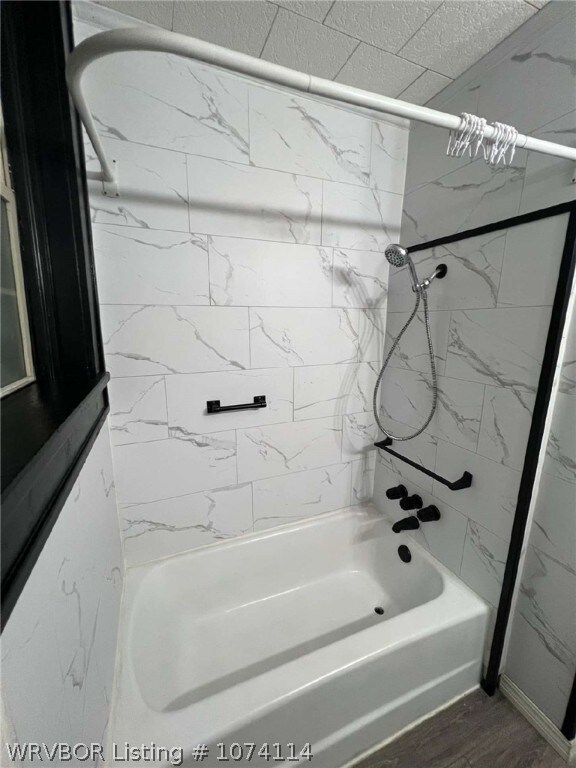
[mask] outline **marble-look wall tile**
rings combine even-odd
[[[521,473],[459,447],[439,440],[436,458],[436,473],[450,480],[457,480],[466,470],[473,475],[472,487],[455,492],[434,480],[434,494],[441,500],[453,506],[473,521],[486,528],[498,537],[508,541],[515,512]]]
[[[101,318],[104,347],[108,369],[113,377],[237,369],[249,368],[248,309],[242,308],[187,307],[183,306],[137,306],[101,305]]]
[[[544,466],[544,472],[576,484],[576,398],[572,395],[568,395],[558,392],[555,401],[551,427],[546,450],[546,458]]]
[[[513,626],[508,657],[508,674],[558,727],[563,719],[567,700],[576,670],[576,648],[574,644],[574,628],[576,624],[576,571],[555,560],[548,555],[530,546],[527,551],[518,601],[516,619]]]
[[[203,490],[231,485],[237,483],[236,452],[236,432],[230,431],[204,435],[191,435],[184,439],[171,439],[117,446],[115,453],[116,478],[119,503],[124,506],[144,503],[173,498]]]
[[[342,457],[343,461],[352,461],[364,459],[368,455],[375,453],[374,443],[378,436],[378,430],[372,411],[368,412],[344,415],[343,420],[342,447]]]
[[[435,413],[427,431],[432,435],[470,450],[476,450],[484,395],[484,385],[439,376],[437,380],[438,386],[438,396]],[[419,428],[429,415],[433,402],[433,389],[430,374],[398,368],[391,368],[385,378],[385,385],[382,391],[380,400],[385,416],[402,422],[415,428]]]
[[[351,464],[337,464],[316,469],[258,480],[253,483],[254,501],[254,529],[260,530],[291,522],[297,519],[316,515],[348,506],[351,492]]]
[[[216,305],[245,306],[330,307],[332,302],[332,249],[322,247],[213,236],[209,238],[210,276],[210,291],[211,303]]]
[[[529,540],[533,546],[549,555],[553,559],[563,563],[576,572],[576,526],[574,509],[576,502],[576,485],[553,476],[544,472],[541,476],[537,491],[537,497],[535,501],[534,515]]]
[[[370,164],[371,174],[371,185],[385,191],[394,192],[402,195],[404,191],[409,135],[408,127],[400,126],[378,121],[374,121],[372,125],[371,160]]]
[[[466,380],[506,387],[514,387],[536,392],[547,335],[550,315],[550,308],[535,307],[531,308],[476,310],[452,312],[446,370],[446,375]]]
[[[511,387],[497,387],[486,385],[482,414],[482,419],[478,441],[478,453],[502,464],[517,469],[522,469],[531,425],[535,398],[533,393]]]
[[[376,458],[376,452],[371,452],[364,455],[362,459],[351,462],[351,470],[352,474],[350,504],[354,505],[372,501],[374,493],[375,472]]]
[[[399,234],[408,131],[405,121],[375,121],[372,115],[260,85],[178,57],[122,53],[125,69],[108,64],[91,76],[98,127],[111,157],[119,161],[120,198],[105,198],[99,183],[90,184],[98,257],[102,323],[114,415],[115,456],[124,519],[132,515],[125,546],[130,563],[143,562],[250,530],[248,483],[298,490],[288,479],[301,474],[300,498],[292,498],[294,514],[305,505],[306,514],[371,498],[376,453],[367,449],[373,385],[385,344],[387,265],[382,249]],[[268,395],[265,409],[207,416],[204,403],[211,398],[230,404],[251,400],[257,394]],[[343,416],[353,415],[345,427],[354,444],[342,456]],[[343,469],[328,490],[324,466]],[[89,169],[98,168],[92,149],[87,149]],[[338,249],[338,279],[334,279],[334,246]],[[313,503],[321,486],[324,500]],[[241,513],[233,518],[235,498]]]
[[[162,439],[168,438],[168,424],[166,398],[166,389],[164,376],[144,376],[140,377],[116,378],[111,380],[108,386],[110,401],[110,434],[112,443],[116,445]]]
[[[498,606],[501,588],[508,551],[508,543],[481,526],[468,520],[468,528],[463,553],[460,575],[464,582],[494,607]]]
[[[370,163],[371,122],[368,118],[312,99],[302,98],[270,89],[252,88],[250,94],[250,111],[251,161],[254,165],[354,184],[368,184]]]
[[[408,160],[406,170],[405,195],[415,189],[442,177],[459,168],[470,164],[473,160],[467,155],[458,158],[445,155],[448,139],[445,129],[430,125],[412,122],[410,126],[410,135],[408,149]],[[478,83],[474,82],[461,87],[455,95],[448,99],[444,97],[441,104],[437,104],[437,108],[452,114],[460,114],[464,112],[478,114]]]
[[[438,499],[425,488],[412,480],[408,482],[381,460],[386,454],[381,452],[377,462],[377,468],[374,487],[374,498],[378,508],[393,523],[411,514],[402,510],[396,501],[388,501],[385,495],[387,489],[395,486],[403,481],[411,493],[417,493],[422,497],[424,505],[434,504],[438,507],[441,514],[440,520],[420,525],[419,529],[408,532],[410,536],[459,577],[463,549],[467,527],[467,519],[464,515]],[[420,473],[420,477],[427,481],[426,476]],[[401,450],[405,453],[404,446]]]
[[[398,477],[394,471],[381,460],[384,454],[380,451],[376,451],[375,456],[374,497],[373,501],[375,507],[380,513],[384,514],[391,519],[390,509],[391,505],[386,496],[386,490],[390,487],[399,484]]]
[[[430,375],[430,360],[428,351],[426,331],[423,313],[419,312],[414,321],[408,328],[397,345],[389,363],[390,367],[406,368],[415,371],[420,371]],[[445,371],[449,335],[450,319],[450,312],[442,311],[430,312],[430,324],[437,374],[442,375]],[[386,347],[383,354],[387,356],[392,344],[396,339],[409,318],[410,312],[390,312],[386,318]]]
[[[525,132],[532,131],[549,122],[551,118],[565,114],[568,109],[573,108],[573,102],[566,96],[574,91],[574,62],[576,54],[573,32],[576,21],[575,9],[569,3],[565,6],[571,10],[564,21],[539,33],[536,37],[532,37],[508,53],[505,59],[480,83],[477,114],[484,115],[490,120],[496,119],[522,127]],[[526,99],[527,87],[532,94],[537,94],[537,98]]]
[[[384,255],[376,252],[334,249],[333,280],[333,295],[332,300],[333,306],[374,308],[385,309],[388,286],[388,279],[389,265]]]
[[[568,218],[568,214],[563,214],[507,229],[504,261],[498,295],[498,306],[552,306],[557,284],[560,261],[563,252]]]
[[[374,363],[381,363],[383,359],[383,352],[385,345],[385,337],[387,325],[387,313],[385,309],[358,309],[356,313],[358,331],[359,359],[362,361]]]
[[[435,557],[455,574],[459,576],[466,531],[467,517],[452,507],[436,498],[433,494],[427,493],[422,495],[425,506],[432,504],[438,507],[441,515],[440,520],[422,524],[418,530],[414,532],[414,538]],[[415,486],[411,491],[419,491]]]
[[[574,165],[572,161],[539,154],[534,152],[529,153],[521,201],[520,212],[522,213],[542,208],[542,201],[546,200],[546,206],[572,201],[576,198],[576,191],[574,187]],[[558,143],[572,147],[576,146],[576,111],[571,111],[533,132],[535,138]]]
[[[341,461],[342,426],[340,419],[330,418],[318,419],[238,430],[238,474],[240,482],[265,478],[336,464]]]
[[[402,195],[382,191],[378,189],[324,181],[323,188],[322,244],[344,249],[353,249],[383,252],[388,243],[398,241],[402,211]]]
[[[205,305],[209,304],[208,263],[208,252],[206,236],[129,227],[94,225],[93,230],[93,240],[100,302],[104,304]]]
[[[377,374],[377,364],[358,363],[347,365],[302,366],[294,368],[294,419],[300,420],[368,411],[372,410],[372,396]]]
[[[125,141],[105,139],[103,145],[108,159],[116,161],[121,174],[121,197],[104,196],[101,182],[89,181],[91,218],[93,224],[113,224],[150,229],[169,230],[179,232],[197,231],[189,228],[186,168],[186,156],[181,153],[129,143]],[[95,170],[99,170],[99,163],[95,161],[88,164]]]
[[[356,312],[343,309],[322,309],[250,308],[250,328],[251,362],[253,367],[298,366],[302,365],[333,364],[356,361],[358,357],[358,317]]]
[[[398,441],[394,448],[403,456],[427,468],[434,468],[436,461],[436,453],[438,445],[437,439],[425,432],[416,437],[406,441]],[[384,466],[398,477],[410,482],[429,492],[433,491],[433,480],[422,472],[382,450],[377,450],[380,465]],[[405,436],[411,434],[414,430],[409,426],[393,420],[384,418],[383,424],[392,435]],[[377,440],[382,436],[378,435]]]
[[[496,306],[506,240],[506,232],[495,232],[414,253],[413,260],[420,280],[427,278],[441,263],[449,267],[446,278],[434,281],[427,295],[430,310],[440,310],[486,308]],[[400,270],[391,268],[388,304],[391,312],[405,312],[414,302],[414,294],[407,269]]]
[[[506,674],[526,695],[559,729],[562,725],[566,709],[566,704],[570,695],[574,675],[570,676],[565,663],[558,655],[549,637],[531,624],[517,611],[514,616],[511,638],[508,648],[506,667]]]
[[[7,742],[9,729],[13,732],[15,742],[40,739],[40,743],[52,744],[71,734],[70,718],[67,705],[64,699],[65,687],[59,661],[59,649],[52,617],[51,607],[41,589],[37,588],[30,598],[25,594],[20,600],[21,606],[29,608],[27,613],[16,613],[4,631],[2,643],[3,713],[9,725],[3,719],[3,733]],[[95,718],[96,729],[90,728],[97,742],[104,731],[108,714],[107,708],[101,704]],[[57,575],[37,564],[35,570],[53,580]],[[5,747],[3,743],[2,752],[5,761]],[[84,651],[80,645],[79,652]],[[20,651],[18,646],[24,646]]]
[[[514,216],[518,213],[524,175],[525,154],[517,152],[513,165],[492,170],[484,161],[467,165],[410,192],[404,199],[404,214],[402,226],[402,240],[410,244],[424,242]]]
[[[251,532],[253,528],[252,509],[252,491],[251,484],[232,486],[151,502],[120,507],[120,512],[124,549],[128,565],[133,565],[176,554],[238,535]]]
[[[434,489],[442,515],[447,504],[456,506],[468,532],[465,547],[448,548],[453,563],[463,553],[461,577],[495,605],[499,598],[501,577],[517,496],[566,227],[565,215],[412,254],[420,277],[426,277],[439,262],[448,264],[447,279],[433,283],[428,296],[433,313],[451,320],[448,354],[439,366],[441,375],[486,389],[477,448],[435,431],[442,407],[428,429],[439,439],[435,470],[452,480],[468,469],[473,475],[473,487],[453,493],[438,483]],[[575,198],[572,163],[517,149],[512,168],[491,169],[480,159],[446,157],[447,133],[434,127],[411,125],[401,242],[409,246]],[[520,33],[521,44],[508,39],[499,62],[447,88],[430,106],[455,114],[469,112],[513,124],[537,137],[574,146],[575,112],[566,95],[573,92],[576,51],[573,33],[575,9],[558,3],[553,11],[566,19],[552,29],[545,13],[530,39]],[[555,640],[517,613],[514,639],[505,672],[560,726],[573,677],[554,655]],[[548,449],[557,456],[559,476],[542,473],[530,539],[551,556],[575,569],[576,527],[573,515],[576,485],[561,479],[574,456],[565,447],[571,419],[564,418]],[[408,271],[391,269],[388,288],[387,336],[395,336],[407,318],[413,301]],[[423,334],[418,334],[412,346],[403,341],[390,363],[397,368],[421,370],[425,380],[428,364]],[[397,484],[400,476],[412,492],[419,480],[398,463],[396,477],[381,478],[391,459],[379,459],[375,479],[375,500],[386,507],[386,482]],[[576,390],[574,343],[562,364],[559,391],[565,395]],[[551,587],[545,601],[560,607],[568,599],[553,592],[556,575],[550,567],[543,578]],[[424,409],[422,394],[411,398],[414,414]],[[409,394],[398,388],[397,397],[410,412]],[[396,446],[400,453],[415,451],[411,441]],[[433,329],[434,348],[443,345],[442,334]],[[539,96],[534,104],[525,98],[528,92]],[[478,252],[472,252],[479,241],[485,241]],[[402,411],[402,420],[416,420]],[[546,467],[554,466],[549,455]]]
[[[437,410],[429,429],[434,436],[471,450],[476,450],[481,419],[484,394],[484,386],[471,382],[465,382],[440,375],[438,379],[438,393]],[[431,393],[428,383],[428,404]],[[421,409],[425,414],[428,405]],[[418,374],[426,380],[425,374]]]
[[[317,179],[200,157],[188,156],[188,190],[190,214],[189,219],[190,231],[215,235],[257,238],[274,241],[311,244],[320,244],[321,233],[322,182]]]
[[[108,429],[103,426],[63,507],[2,633],[2,693],[4,710],[10,726],[4,729],[5,736],[11,731],[16,742],[58,743],[105,743],[112,695],[116,645],[122,588],[123,569]]]
[[[293,371],[289,368],[251,369],[243,371],[232,371],[168,376],[166,382],[170,435],[175,437],[292,421],[293,413]],[[220,400],[222,406],[253,401],[254,396],[266,395],[267,407],[253,410],[225,412],[216,414],[207,414],[206,403],[210,400]]]
[[[86,95],[101,136],[189,153],[245,163],[249,163],[248,116],[248,84],[240,78],[226,74],[218,69],[206,67],[181,57],[158,53],[125,52],[99,61],[97,77],[91,76],[86,79]]]

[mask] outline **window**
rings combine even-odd
[[[34,380],[29,327],[22,271],[14,192],[12,188],[4,130],[4,123],[0,106],[0,180],[1,214],[0,230],[1,246],[0,292],[1,332],[0,349],[1,353],[0,368],[0,396],[4,396],[29,383]]]
[[[3,130],[1,169],[1,275],[2,365],[0,409],[1,469],[2,623],[8,618],[108,412],[107,384],[100,333],[81,133],[78,118],[71,104],[65,80],[66,57],[73,44],[69,2],[0,2],[1,62],[0,72]]]

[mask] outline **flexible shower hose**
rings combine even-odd
[[[376,381],[373,397],[373,411],[376,422],[382,433],[393,440],[406,441],[414,438],[421,434],[431,422],[437,406],[438,394],[436,368],[430,328],[428,305],[426,289],[419,285],[416,290],[416,299],[414,308],[410,316],[393,343],[384,361]],[[424,307],[424,316],[430,363],[433,394],[431,410],[426,420],[414,433],[407,436],[394,435],[383,426],[380,416],[378,405],[378,395],[383,376],[390,360],[403,335],[416,317],[421,301]]]

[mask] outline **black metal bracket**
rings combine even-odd
[[[222,406],[221,407],[220,400],[207,401],[206,405],[208,414],[232,411],[255,409],[267,407],[266,396],[262,396],[254,396],[254,400],[253,403],[247,403],[234,405]]]
[[[472,485],[472,481],[473,477],[471,473],[465,471],[460,479],[453,482],[449,481],[408,458],[401,455],[389,447],[393,441],[391,438],[385,438],[384,440],[374,443],[375,447],[385,451],[436,480],[452,490],[458,490],[468,488]]]

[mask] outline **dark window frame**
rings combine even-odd
[[[107,382],[100,328],[81,128],[67,90],[65,78],[66,57],[73,47],[72,20],[68,2],[1,2],[2,62],[2,99],[7,144],[17,207],[24,280],[29,311],[36,382],[4,397],[1,402],[2,477],[2,623],[3,627],[46,541],[85,458],[108,412]]]

